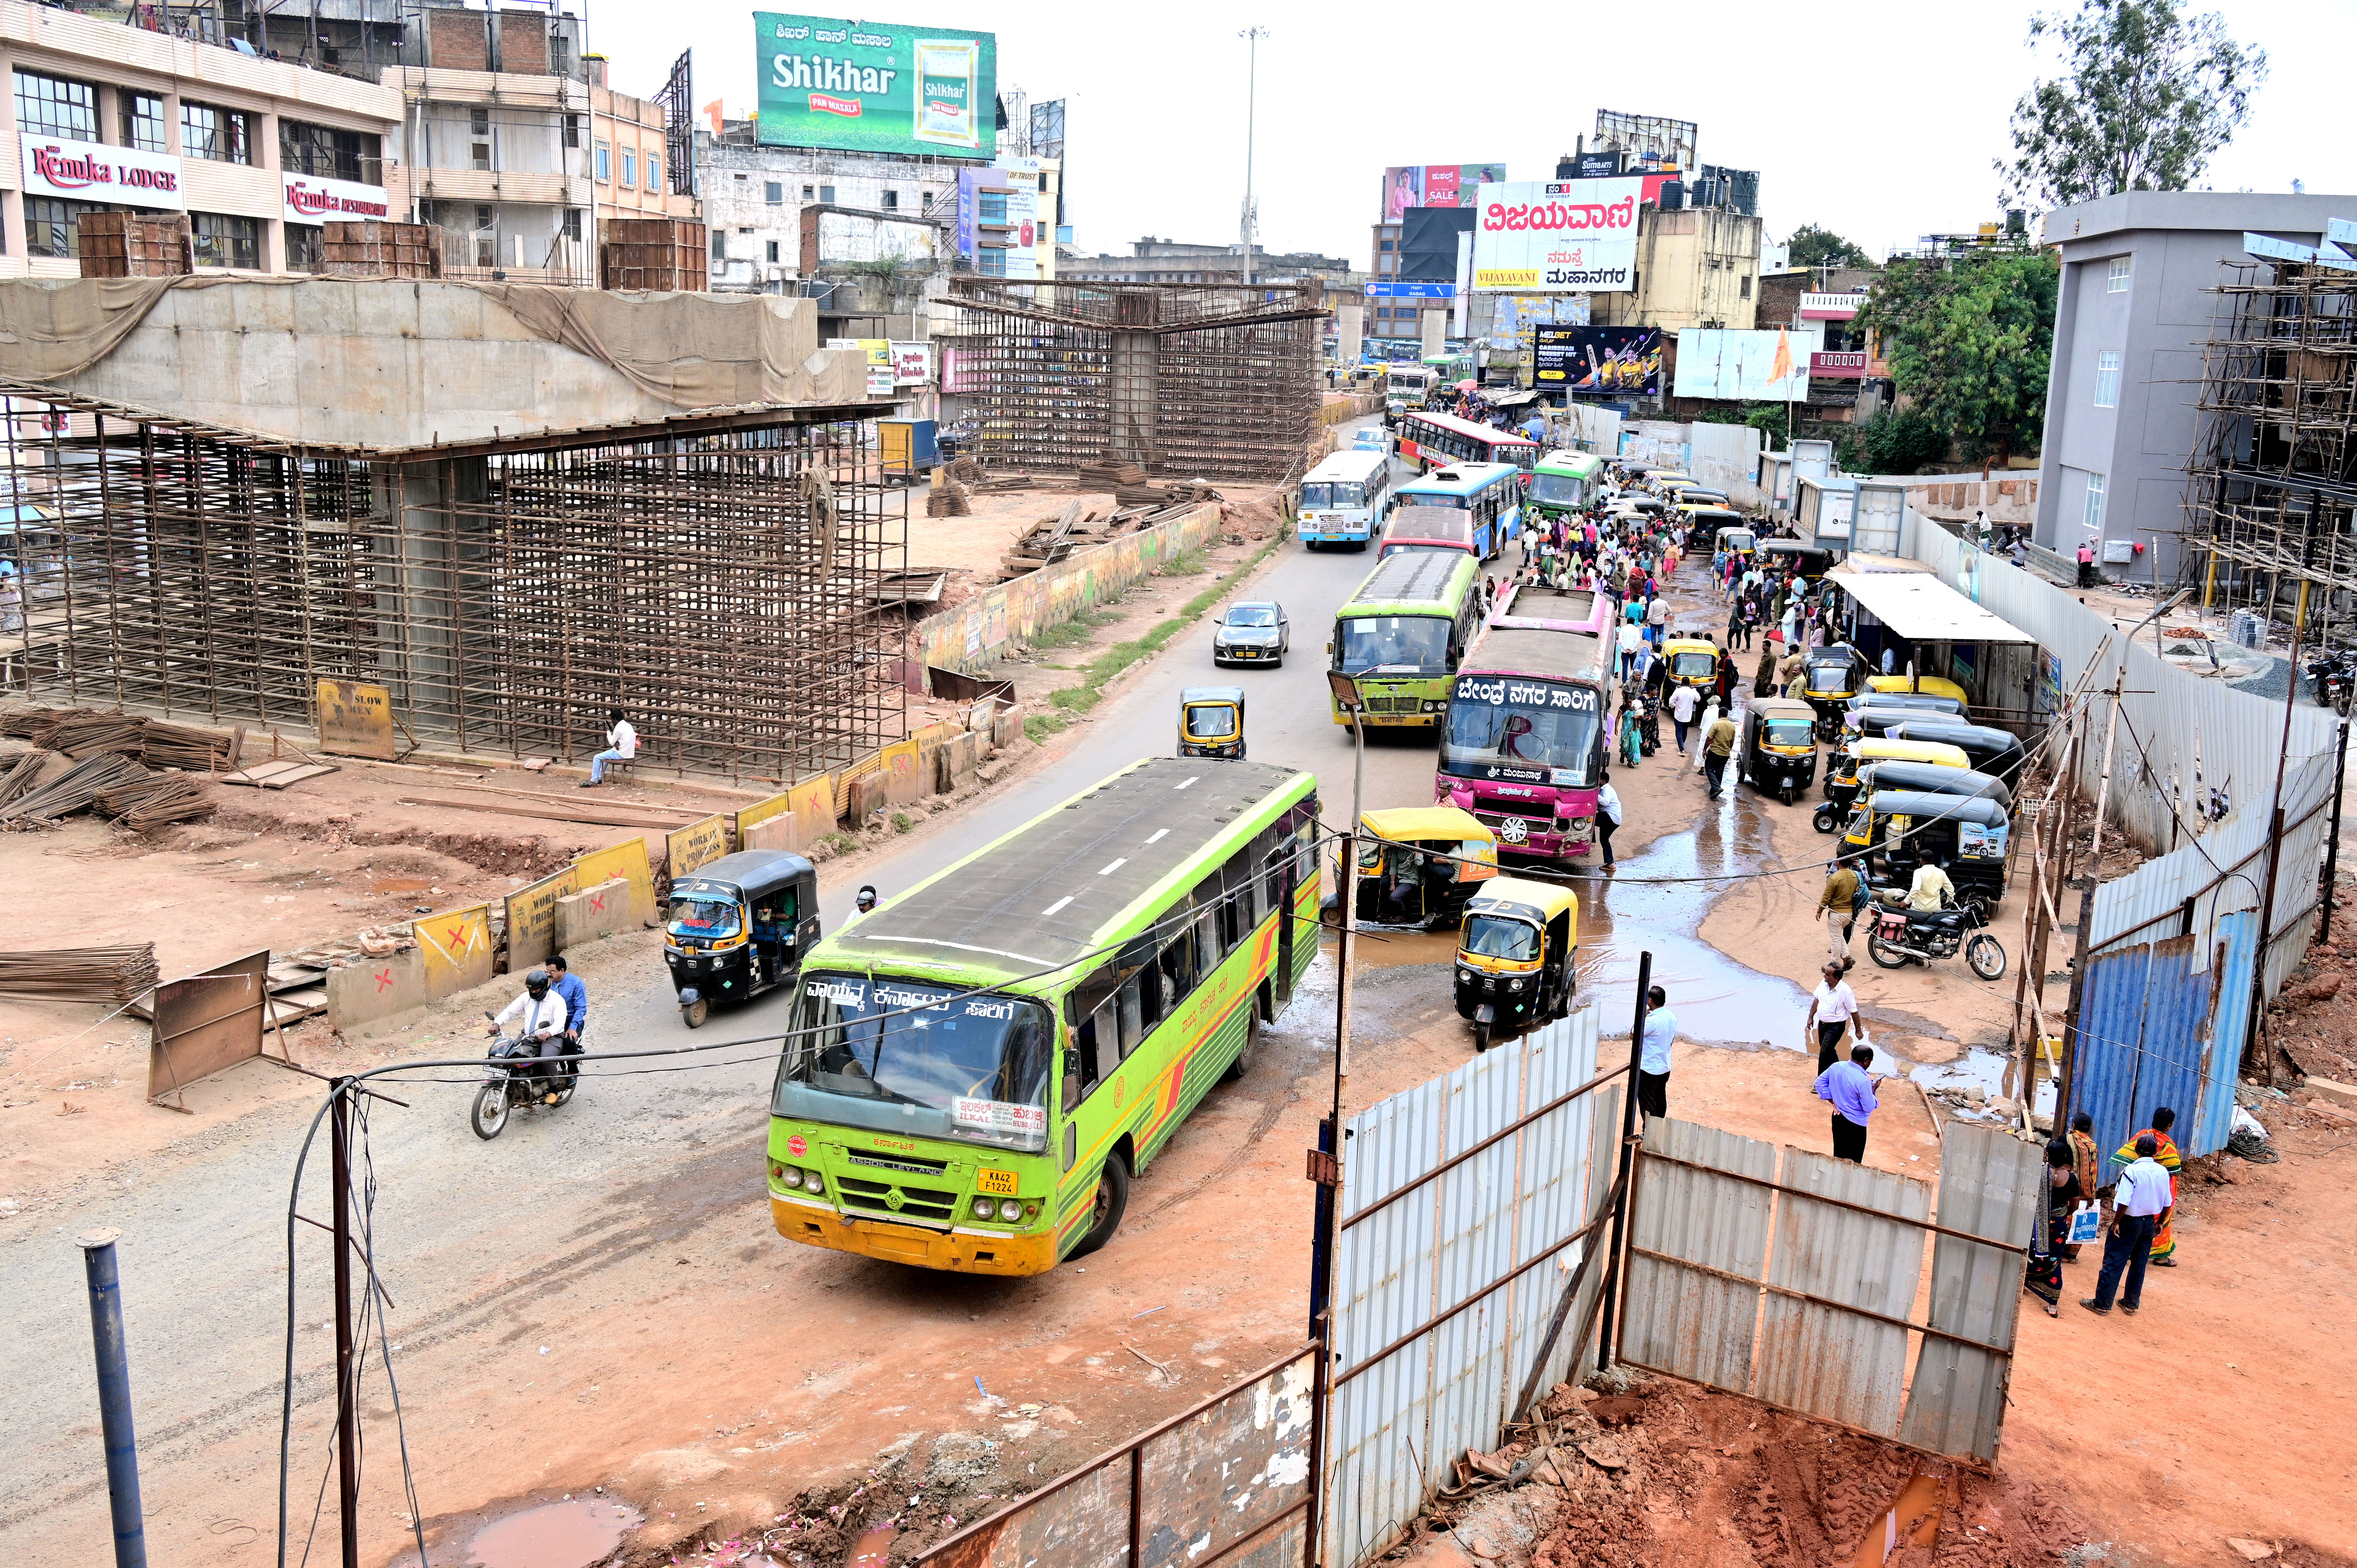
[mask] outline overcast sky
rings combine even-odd
[[[1966,231],[1994,215],[2012,103],[2055,59],[2031,52],[2024,35],[2036,4],[1984,0],[1966,7],[1875,3],[1812,10],[1704,0],[1671,6],[1229,4],[1229,0],[1146,7],[918,0],[869,19],[996,32],[999,86],[1068,101],[1067,211],[1083,250],[1125,252],[1141,235],[1227,243],[1237,238],[1245,161],[1246,26],[1271,29],[1259,47],[1256,188],[1265,245],[1346,256],[1363,268],[1386,165],[1504,160],[1510,179],[1545,178],[1603,108],[1696,121],[1699,161],[1760,170],[1762,214],[1771,241],[1809,221],[1836,230],[1878,256],[1921,233]],[[2271,70],[2247,127],[2208,172],[2213,188],[2357,193],[2357,139],[2347,134],[2348,61],[2357,56],[2357,5],[2344,0],[2222,0],[2231,36],[2267,51]],[[693,46],[697,105],[720,98],[731,118],[750,113],[755,88],[752,9],[644,0],[597,0],[587,15],[590,48],[611,57],[614,87],[651,93],[681,49]]]

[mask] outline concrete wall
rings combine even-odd
[[[1976,511],[1985,511],[1992,524],[2028,525],[2035,521],[2040,487],[2038,480],[2026,475],[1984,481],[1975,474],[1968,476],[1909,476],[1903,480],[1907,490],[1907,504],[1931,518],[1951,521],[1971,521]]]
[[[957,166],[848,152],[757,146],[700,134],[697,138],[698,171],[706,221],[723,238],[726,258],[712,264],[711,284],[715,289],[752,292],[779,287],[800,274],[802,207],[823,201],[905,220],[920,220],[930,205],[947,195],[953,208]],[[779,244],[778,262],[767,261],[769,242]],[[778,186],[777,201],[768,199],[771,184]]]
[[[1687,426],[1689,449],[1688,470],[1696,479],[1726,491],[1734,506],[1749,509],[1765,504],[1755,478],[1761,444],[1761,434],[1749,426],[1698,422]]]

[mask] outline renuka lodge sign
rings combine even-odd
[[[29,194],[148,209],[183,209],[187,206],[181,186],[179,157],[87,142],[23,135],[24,188]]]

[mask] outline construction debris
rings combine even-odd
[[[137,945],[0,953],[0,994],[55,1000],[126,1003],[153,989],[160,981],[153,943]]]
[[[934,482],[927,500],[927,515],[931,518],[968,516],[972,514],[972,508],[964,484],[957,480],[944,478]]]
[[[147,769],[118,754],[106,751],[82,759],[58,778],[0,808],[0,828],[52,827],[59,818],[91,806],[100,791],[137,782],[148,777]]]
[[[84,709],[13,707],[0,712],[0,732],[29,738],[37,747],[79,758],[109,751],[155,766],[208,772],[227,765],[231,743],[205,731],[141,716]]]
[[[298,753],[295,757],[266,759],[222,775],[220,781],[227,784],[278,790],[309,779],[339,771],[338,767]]]

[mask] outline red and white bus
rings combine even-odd
[[[1411,412],[1401,414],[1396,429],[1400,456],[1418,464],[1420,472],[1460,462],[1502,463],[1521,469],[1525,488],[1542,453],[1539,444],[1518,433],[1496,429],[1439,412]]]

